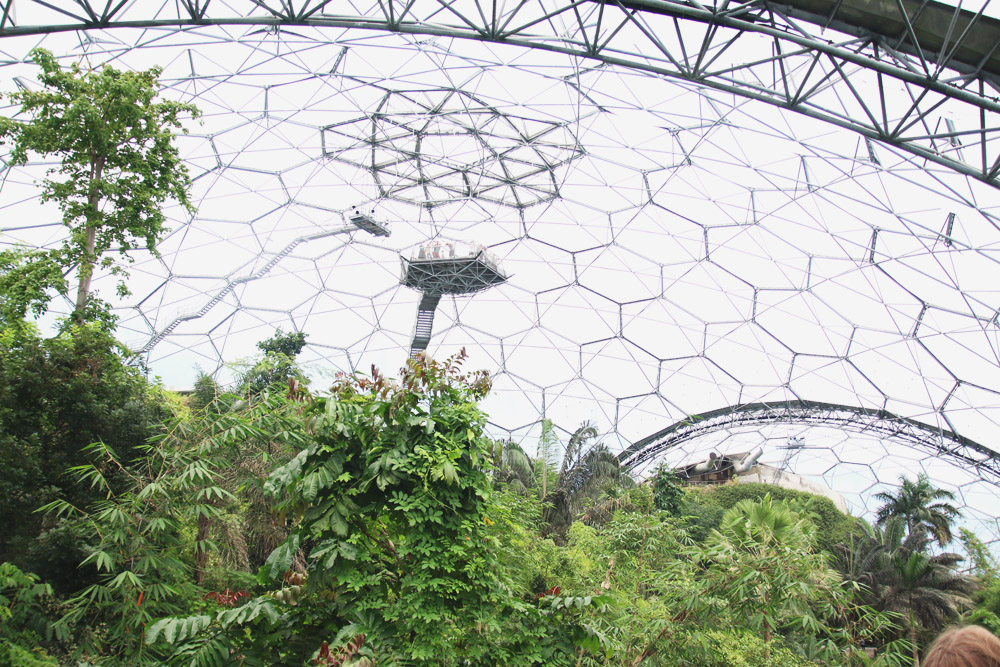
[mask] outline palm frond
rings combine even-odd
[[[551,530],[558,533],[564,532],[576,517],[580,515],[589,501],[596,501],[609,484],[627,488],[634,486],[634,480],[621,468],[619,460],[603,443],[593,442],[599,436],[596,427],[589,422],[585,422],[572,434],[560,467],[560,473],[552,493],[545,499],[551,504],[545,509],[544,517]]]
[[[513,442],[507,442],[503,444],[503,450],[501,456],[501,465],[506,469],[511,471],[515,477],[523,481],[532,479],[534,474],[533,464],[530,458],[518,444]]]

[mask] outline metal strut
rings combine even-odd
[[[704,3],[690,0],[556,0],[551,3],[521,2],[382,0],[375,3],[333,3],[329,0],[257,0],[242,3],[189,0],[170,2],[16,0],[16,6],[28,8],[35,23],[14,20],[15,1],[0,0],[0,39],[69,31],[178,28],[193,35],[211,25],[277,31],[287,25],[339,31],[349,29],[464,39],[546,51],[671,78],[730,95],[738,95],[856,132],[867,139],[910,153],[918,164],[928,161],[1000,188],[1000,98],[1000,20],[984,15],[985,7],[975,12],[935,0],[725,0]],[[514,187],[514,180],[501,164],[490,191]],[[909,103],[885,94],[885,84],[908,91]],[[520,207],[532,188],[520,188],[510,204]],[[464,198],[489,199],[485,192],[473,193],[466,186]],[[506,151],[496,159],[520,164],[521,158],[506,157]],[[537,174],[551,173],[552,165],[540,166]],[[543,200],[559,194],[544,187]],[[411,185],[421,191],[424,181],[417,179]],[[947,122],[953,109],[960,122]],[[446,187],[445,182],[435,177],[434,187]]]
[[[664,429],[633,443],[617,456],[625,469],[631,470],[684,443],[718,431],[748,429],[770,424],[790,424],[832,428],[847,432],[860,433],[891,440],[914,449],[923,450],[969,470],[975,470],[983,480],[1000,487],[1000,451],[938,426],[891,413],[885,410],[802,400],[740,404],[688,416]]]
[[[432,332],[435,311],[441,298],[441,294],[434,294],[424,293],[418,307],[415,329],[413,338],[410,349],[410,358],[415,357],[427,349]]]

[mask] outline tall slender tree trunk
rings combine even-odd
[[[94,253],[96,241],[96,227],[88,227],[86,234],[86,246],[85,248],[86,256],[81,260],[79,268],[79,282],[75,308],[77,319],[82,323],[83,314],[85,310],[89,296],[94,268]]]
[[[917,642],[917,635],[913,610],[913,598],[912,593],[909,596],[910,603],[909,624],[909,631],[913,655],[913,667],[920,667],[920,661]]]
[[[86,224],[85,255],[81,259],[79,269],[79,283],[76,301],[75,314],[78,323],[83,324],[83,317],[91,289],[91,284],[94,270],[97,259],[95,255],[97,229],[99,222],[99,210],[100,198],[96,188],[97,183],[102,177],[106,158],[92,153],[91,158],[91,175],[88,200],[88,212]]]

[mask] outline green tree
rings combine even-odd
[[[306,334],[303,332],[297,332],[284,334],[279,328],[272,337],[261,342],[257,343],[257,347],[267,355],[276,354],[280,354],[293,359],[298,356],[304,348],[306,343]]]
[[[49,513],[84,529],[93,538],[89,551],[80,568],[96,572],[96,580],[68,600],[68,610],[60,623],[67,631],[76,630],[77,651],[116,659],[116,664],[157,664],[144,640],[145,626],[158,617],[185,612],[203,598],[197,569],[205,563],[196,556],[218,551],[219,545],[207,534],[194,530],[202,518],[217,519],[224,513],[224,503],[238,501],[224,486],[232,472],[234,453],[246,449],[250,440],[280,441],[293,448],[302,445],[302,433],[296,407],[278,393],[241,410],[203,411],[198,418],[175,419],[167,430],[136,450],[139,456],[129,461],[100,441],[86,448],[92,460],[71,470],[77,481],[99,492],[99,498],[77,504],[61,497],[44,507]]]
[[[963,559],[956,553],[929,554],[930,535],[919,529],[908,533],[904,516],[890,516],[879,526],[867,526],[850,544],[841,545],[835,562],[845,578],[858,584],[864,601],[876,609],[898,615],[907,634],[914,663],[919,665],[919,640],[924,632],[936,633],[948,623],[957,620],[963,611],[972,607],[971,595],[979,588],[976,580],[961,573],[957,566]]]
[[[952,541],[952,524],[960,514],[959,510],[950,503],[956,498],[953,492],[933,487],[926,474],[920,473],[915,482],[903,476],[900,477],[900,486],[896,492],[882,492],[875,494],[875,498],[883,503],[876,513],[877,522],[882,525],[892,516],[902,517],[909,533],[924,531],[934,538],[941,547]]]
[[[542,431],[538,442],[536,458],[532,459],[514,442],[498,442],[494,451],[493,479],[495,483],[506,485],[522,495],[533,489],[539,499],[546,503],[543,516],[548,532],[564,535],[572,522],[579,517],[589,503],[596,503],[594,512],[588,514],[584,520],[606,520],[618,508],[628,504],[628,498],[622,497],[622,491],[634,486],[634,481],[620,466],[618,459],[602,444],[593,442],[598,435],[596,428],[586,421],[572,434],[562,458],[558,456],[559,441],[551,422],[546,419],[542,421]]]
[[[765,497],[758,500],[745,499],[727,511],[718,529],[702,544],[689,544],[679,519],[655,510],[621,512],[601,529],[601,544],[615,547],[613,567],[609,569],[610,596],[620,603],[612,620],[613,633],[626,648],[615,664],[702,665],[868,664],[859,646],[885,630],[891,619],[857,603],[850,588],[827,565],[825,553],[815,551],[814,525],[784,502]],[[643,530],[631,530],[631,540],[615,536],[630,524]],[[645,486],[640,488],[651,497],[653,491]]]
[[[960,573],[957,566],[964,559],[956,553],[927,554],[927,535],[918,531],[909,534],[892,552],[886,566],[879,572],[874,603],[877,608],[899,614],[905,621],[913,651],[914,667],[919,667],[918,634],[921,628],[936,633],[949,623],[958,619],[963,611],[974,606],[971,597],[979,587],[975,580]]]
[[[445,362],[411,359],[398,382],[375,373],[370,377],[341,376],[329,398],[310,396],[302,414],[309,443],[296,457],[273,472],[268,481],[282,516],[297,519],[287,541],[277,548],[260,571],[259,580],[272,589],[267,595],[220,613],[162,620],[148,629],[147,640],[175,644],[171,664],[214,664],[194,656],[201,651],[227,656],[236,654],[271,665],[366,664],[376,655],[378,665],[491,666],[596,665],[588,659],[606,650],[593,622],[601,607],[601,596],[544,591],[537,596],[524,596],[525,578],[507,573],[499,555],[513,553],[513,541],[539,544],[526,527],[539,519],[538,500],[504,491],[512,507],[494,501],[487,469],[495,444],[482,434],[486,419],[475,404],[490,387],[486,374],[461,372],[461,355]]]
[[[891,564],[892,554],[902,540],[905,527],[901,519],[897,517],[880,526],[874,526],[864,521],[859,521],[860,529],[848,542],[838,544],[834,551],[832,563],[847,581],[852,582],[858,586],[861,595],[868,604],[875,604],[882,574]]]
[[[40,582],[36,575],[22,571],[10,563],[0,561],[0,664],[16,667],[45,667],[59,664],[47,655],[40,645],[52,635],[52,625],[48,617],[45,603],[52,595],[52,588],[48,585]]]
[[[24,319],[31,315],[40,316],[45,310],[52,291],[66,293],[67,284],[56,252],[18,248],[0,252],[0,328],[22,326]]]
[[[719,529],[712,537],[704,554],[713,564],[709,575],[718,594],[727,598],[738,616],[747,619],[751,628],[760,631],[765,644],[783,627],[812,617],[810,604],[819,592],[832,590],[836,583],[822,556],[813,553],[812,524],[789,508],[783,501],[773,501],[767,496],[760,501],[742,501],[725,513]]]
[[[244,372],[236,383],[250,396],[259,394],[275,384],[280,383],[284,384],[292,380],[305,383],[305,379],[296,363],[296,358],[306,346],[306,336],[305,332],[283,333],[279,328],[272,337],[257,343],[257,347],[264,353],[264,357]]]
[[[366,657],[377,646],[381,660],[416,665],[454,665],[461,655],[474,660],[486,649],[481,626],[492,621],[487,609],[502,594],[487,509],[488,478],[482,464],[488,460],[490,442],[481,434],[486,419],[474,404],[490,387],[485,375],[460,372],[461,356],[443,363],[412,359],[399,383],[375,373],[371,378],[342,376],[334,386],[332,398],[312,398],[303,416],[309,425],[309,446],[271,474],[268,482],[284,515],[300,517],[287,541],[276,549],[260,572],[261,582],[280,582],[273,599],[296,604],[276,616],[260,616],[264,625],[253,632],[254,640],[271,637],[267,646],[249,644],[243,631],[227,632],[228,617],[213,619],[206,630],[245,655],[259,649],[271,664],[301,664],[311,656],[335,656],[349,644]],[[243,605],[246,617],[259,618],[251,609],[272,609],[266,598]],[[154,639],[161,628],[175,627],[167,622],[151,631]],[[169,641],[178,641],[175,631],[169,630]],[[178,655],[186,655],[190,647],[181,646]]]
[[[584,507],[586,501],[596,500],[604,488],[610,486],[630,487],[635,483],[625,470],[621,468],[618,458],[602,443],[595,443],[594,439],[599,435],[596,429],[590,422],[584,422],[571,436],[561,461],[555,486],[543,500],[549,503],[544,512],[544,520],[552,532],[563,535]]]
[[[492,473],[494,484],[508,487],[517,494],[527,495],[531,489],[536,488],[535,466],[532,460],[518,443],[509,440],[495,442],[493,452],[493,469]]]
[[[543,419],[541,423],[542,430],[537,445],[536,456],[534,461],[535,477],[540,488],[540,497],[544,502],[547,498],[549,489],[556,479],[555,473],[559,460],[559,453],[560,443],[552,422],[548,419]]]
[[[975,597],[976,607],[966,616],[965,621],[982,625],[996,634],[1000,634],[1000,565],[986,544],[967,528],[960,528],[960,538],[968,558],[968,565],[966,572],[977,578],[982,587]]]
[[[222,498],[208,499],[221,512],[214,516],[203,513],[198,516],[196,542],[214,540],[218,545],[218,559],[231,567],[245,571],[256,571],[277,545],[284,541],[288,533],[285,523],[274,516],[271,503],[264,491],[264,481],[272,469],[286,462],[297,452],[282,444],[302,430],[298,423],[291,433],[276,437],[271,430],[259,427],[244,429],[242,438],[230,440],[224,452],[226,465],[219,472],[219,487],[239,498],[239,502],[223,502]],[[193,411],[187,418],[191,423],[187,431],[199,437],[206,425],[224,418],[260,411],[260,403],[283,406],[299,395],[283,385],[272,385],[271,390],[257,393],[248,401],[236,394],[224,393],[210,376],[202,374],[196,380],[194,390],[189,399]],[[212,552],[198,549],[195,553],[195,580],[201,586],[210,582]],[[220,588],[225,588],[229,582],[220,582]]]
[[[488,622],[484,607],[498,594],[495,557],[491,556],[485,495],[489,483],[482,466],[489,451],[482,431],[486,420],[475,404],[490,388],[485,375],[461,373],[461,356],[442,363],[412,359],[398,384],[376,373],[372,378],[342,378],[333,389],[333,399],[315,399],[309,412],[315,416],[313,442],[297,458],[271,475],[270,484],[277,494],[287,495],[286,509],[302,514],[302,520],[288,542],[276,552],[266,568],[269,579],[280,579],[292,565],[295,553],[303,546],[310,591],[329,591],[339,602],[323,612],[340,622],[328,627],[331,641],[342,624],[371,616],[377,620],[368,628],[373,642],[379,634],[389,653],[416,664],[449,664],[478,641],[469,632],[476,622]]]
[[[62,593],[71,592],[88,580],[76,567],[90,537],[69,530],[33,511],[58,496],[83,505],[95,496],[87,486],[79,486],[64,474],[69,468],[89,462],[82,448],[99,441],[128,461],[167,415],[159,401],[156,388],[150,386],[133,357],[99,325],[72,326],[56,337],[43,340],[32,326],[0,329],[0,459],[5,463],[0,469],[0,558],[33,570]],[[107,471],[113,482],[118,479],[114,471]]]
[[[661,465],[656,469],[652,481],[654,496],[654,502],[657,508],[667,512],[673,516],[680,516],[684,505],[684,493],[681,479],[673,470]]]
[[[203,410],[208,409],[213,411],[217,411],[219,406],[215,403],[222,393],[221,389],[213,377],[199,370],[194,383],[192,392],[189,398],[189,404],[195,410]]]
[[[890,618],[858,603],[851,588],[845,585],[837,572],[828,566],[826,554],[815,549],[815,524],[792,508],[787,501],[775,501],[767,496],[757,501],[745,500],[725,512],[719,529],[704,543],[691,549],[692,564],[704,569],[702,590],[694,589],[697,598],[687,603],[692,610],[708,608],[727,626],[746,629],[759,634],[766,645],[780,638],[784,644],[811,659],[830,664],[857,664],[865,662],[859,647],[862,640],[869,640],[892,627]]]
[[[977,577],[985,583],[1000,578],[1000,564],[987,545],[969,529],[962,527],[959,532],[961,542],[968,556],[968,567],[967,572]]]
[[[182,115],[198,115],[194,105],[157,99],[159,67],[141,72],[122,72],[106,66],[97,71],[83,70],[77,62],[65,70],[50,52],[36,48],[30,55],[39,68],[40,90],[20,90],[7,96],[20,107],[23,118],[0,118],[0,141],[11,144],[11,164],[25,165],[31,152],[59,159],[59,166],[50,169],[42,185],[42,200],[57,203],[70,233],[58,258],[63,266],[77,265],[78,271],[75,317],[81,323],[88,315],[92,279],[97,263],[119,274],[124,270],[108,253],[113,251],[128,259],[128,253],[142,245],[152,253],[164,230],[163,203],[172,198],[191,211],[188,193],[190,178],[173,142],[173,130],[181,128]],[[57,282],[48,281],[45,287],[65,288]],[[33,294],[32,307],[38,305],[37,291]],[[122,282],[118,291],[127,291]]]

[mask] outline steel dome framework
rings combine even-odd
[[[399,285],[399,257],[427,240],[484,242],[503,263],[510,280],[476,296],[443,296],[427,350],[438,356],[467,346],[474,364],[495,372],[495,391],[485,405],[496,435],[531,441],[547,417],[568,433],[583,419],[595,420],[637,473],[656,460],[690,460],[712,447],[739,451],[761,444],[772,463],[822,477],[863,512],[870,492],[920,470],[959,492],[974,521],[996,536],[997,429],[1000,424],[1000,137],[1000,21],[936,3],[795,0],[791,3],[634,0],[630,2],[322,1],[0,1],[0,62],[6,87],[35,85],[27,54],[37,44],[92,66],[163,67],[164,95],[198,103],[205,117],[178,141],[194,178],[199,213],[189,218],[177,207],[159,256],[139,255],[132,269],[132,296],[119,302],[120,333],[170,385],[189,384],[196,366],[221,373],[277,327],[306,331],[313,371],[398,367],[408,354],[420,294]],[[39,203],[32,192],[45,164],[15,168],[0,161],[0,244],[52,245],[63,238],[58,212]],[[392,237],[369,237],[347,225],[357,205],[391,224]],[[805,438],[806,448],[788,452],[789,438]]]

